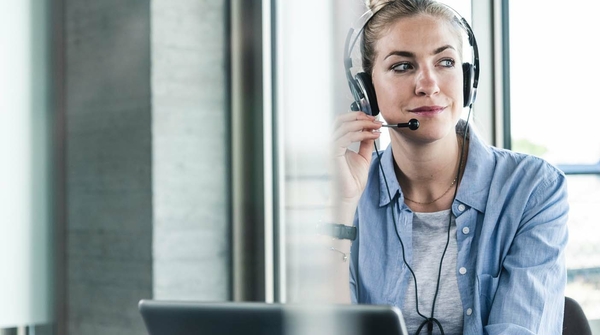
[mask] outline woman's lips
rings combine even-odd
[[[412,113],[423,116],[428,116],[435,115],[441,113],[445,110],[445,107],[437,106],[424,106],[409,110]]]

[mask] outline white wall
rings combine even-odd
[[[48,40],[45,34],[48,24],[47,1],[22,0],[18,1],[1,1],[0,6],[0,44],[2,48],[0,55],[0,271],[0,329],[5,328],[48,323],[52,322],[51,304],[52,282],[50,226],[51,211],[49,193],[50,178],[49,139],[48,124],[50,108],[48,77],[49,70],[48,63],[49,55]]]

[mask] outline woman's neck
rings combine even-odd
[[[435,142],[426,144],[410,142],[400,136],[392,136],[392,149],[395,163],[396,175],[402,189],[406,204],[415,211],[431,212],[450,208],[454,193],[454,189],[460,181],[456,180],[459,163],[461,140],[454,133]]]

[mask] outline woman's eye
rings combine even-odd
[[[440,65],[444,67],[454,67],[455,65],[455,60],[451,59],[445,59],[441,61],[440,60]]]
[[[394,71],[399,72],[404,72],[412,68],[411,64],[409,63],[399,63],[394,65],[390,68]]]

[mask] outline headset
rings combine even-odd
[[[379,114],[379,108],[375,91],[370,74],[360,71],[353,76],[351,70],[353,66],[351,53],[356,43],[363,33],[365,27],[371,19],[376,14],[370,10],[359,17],[359,22],[364,21],[360,26],[353,40],[355,29],[351,27],[346,38],[344,49],[344,64],[347,81],[354,100],[351,106],[351,110],[356,111],[360,110],[369,115],[375,116]],[[466,32],[473,56],[472,63],[466,62],[462,64],[463,78],[463,89],[464,107],[471,107],[475,100],[476,96],[479,78],[479,52],[475,36],[472,29],[466,20],[455,10],[447,5],[442,4],[453,12],[458,23]],[[387,4],[395,2],[391,1]]]

